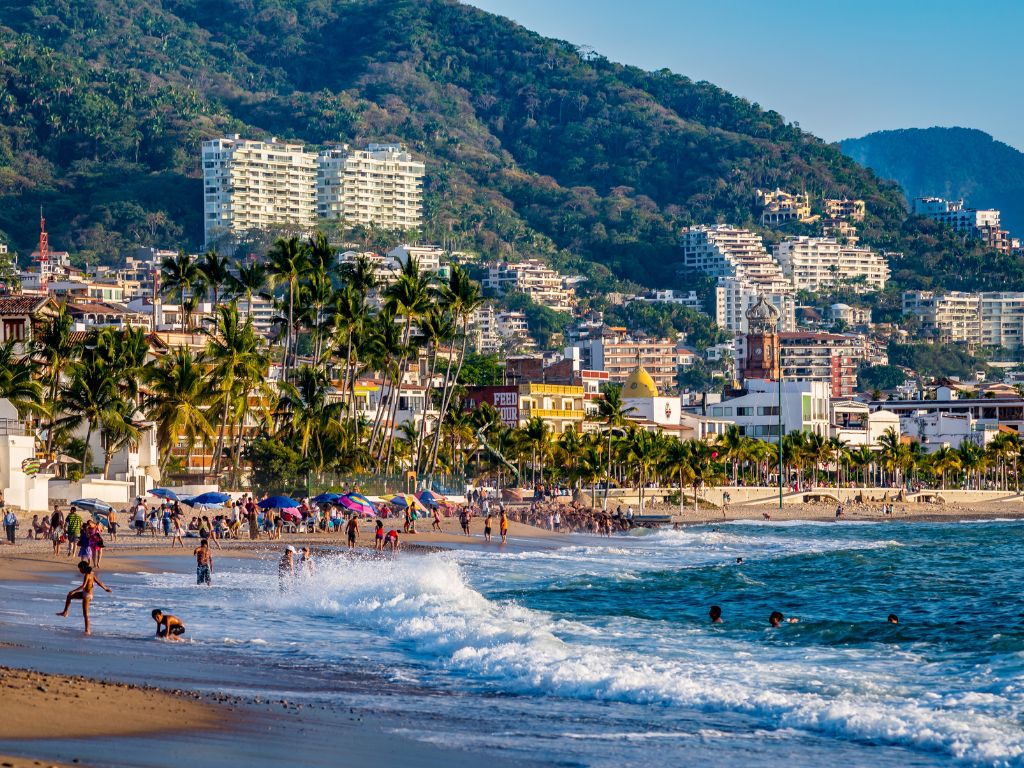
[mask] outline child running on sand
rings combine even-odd
[[[153,609],[152,616],[156,623],[156,637],[159,638],[174,641],[185,632],[185,627],[181,620],[170,614],[166,614],[160,609]]]
[[[89,608],[92,598],[95,585],[98,585],[107,592],[112,593],[111,589],[107,587],[93,574],[93,570],[90,564],[84,560],[78,563],[78,569],[83,576],[83,584],[68,593],[63,611],[56,615],[63,617],[67,617],[72,600],[81,600],[84,620],[84,634],[91,635]]]

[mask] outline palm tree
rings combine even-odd
[[[82,345],[75,343],[72,336],[73,319],[67,310],[67,304],[61,304],[55,313],[44,322],[34,335],[31,348],[32,357],[42,370],[42,382],[46,389],[46,404],[51,413],[47,429],[46,448],[47,456],[52,452],[56,432],[55,423],[58,416],[57,402],[62,376],[69,365],[80,357]]]
[[[294,322],[294,304],[300,279],[308,267],[308,248],[295,236],[287,239],[279,238],[271,249],[268,255],[269,261],[267,268],[272,281],[276,285],[287,285],[287,303],[288,309],[283,366],[283,378],[287,379],[295,355]]]
[[[693,439],[686,441],[690,455],[690,469],[692,473],[692,483],[694,491],[694,507],[697,512],[698,492],[701,487],[714,487],[723,477],[723,472],[720,464],[715,461],[713,449],[707,444],[702,441]]]
[[[110,479],[110,469],[113,457],[116,452],[130,443],[137,441],[140,435],[140,430],[134,419],[136,407],[134,402],[123,399],[116,399],[111,408],[104,413],[100,426],[104,456],[102,475],[105,479]]]
[[[340,346],[344,346],[344,363],[342,390],[347,393],[350,421],[355,421],[355,382],[358,369],[358,338],[362,333],[368,322],[370,316],[365,295],[351,285],[344,285],[335,295],[329,311],[329,316]]]
[[[67,430],[76,429],[84,423],[87,427],[84,441],[85,451],[89,450],[92,435],[105,420],[114,420],[123,403],[113,372],[104,363],[97,355],[90,355],[68,367],[68,381],[62,389],[59,406],[62,414],[57,424]],[[86,459],[84,452],[81,458],[84,466]]]
[[[255,389],[261,388],[269,361],[262,352],[260,339],[253,329],[251,320],[240,321],[237,304],[232,302],[217,308],[215,328],[209,329],[206,356],[212,366],[212,387],[220,401],[221,415],[219,420],[217,441],[212,471],[214,475],[219,475],[224,449],[225,433],[231,411],[245,413],[250,393]]]
[[[635,412],[635,408],[624,404],[621,395],[621,387],[606,387],[603,398],[597,401],[598,407],[596,419],[603,422],[606,428],[608,445],[607,452],[607,470],[604,494],[603,510],[607,511],[609,493],[612,471],[612,452],[611,447],[612,435],[616,430],[620,430],[628,421],[628,417]]]
[[[177,295],[185,315],[185,329],[189,330],[191,326],[191,315],[196,305],[197,297],[204,279],[198,263],[194,257],[182,251],[176,256],[165,258],[161,265],[160,281],[165,295]]]
[[[278,436],[293,443],[310,469],[320,475],[331,461],[330,440],[344,434],[342,419],[344,404],[330,397],[331,389],[330,380],[323,370],[305,365],[298,369],[295,383],[288,382],[282,383],[278,422],[283,426]]]
[[[250,319],[252,315],[253,302],[256,297],[267,299],[270,297],[265,292],[268,275],[267,271],[263,264],[257,263],[247,265],[236,261],[236,274],[231,277],[228,284],[229,290],[235,295],[245,297],[247,310],[245,319]]]
[[[550,439],[550,427],[539,416],[533,416],[527,422],[522,431],[525,442],[532,448],[532,485],[537,486],[537,478],[536,474],[538,457],[540,462],[540,482],[544,483],[544,458]]]
[[[644,509],[646,485],[651,473],[659,463],[662,455],[662,445],[658,435],[643,429],[634,428],[630,431],[627,450],[628,460],[636,468],[639,488],[639,510],[642,515]]]
[[[862,485],[867,488],[870,484],[869,477],[871,465],[875,463],[876,455],[868,446],[861,446],[856,449],[849,452],[849,460],[852,466],[862,470]]]
[[[674,477],[678,480],[680,493],[679,506],[680,516],[684,511],[685,496],[683,489],[692,483],[695,478],[693,463],[693,455],[689,443],[675,439],[669,441],[665,450],[660,467],[666,475]]]
[[[24,419],[28,414],[46,414],[47,409],[43,401],[43,387],[35,377],[35,366],[30,357],[22,357],[15,354],[15,347],[20,343],[13,338],[0,345],[0,398],[8,400],[17,411],[20,419]]]
[[[939,474],[941,478],[941,489],[946,489],[946,476],[948,472],[958,472],[961,468],[961,461],[959,456],[956,451],[947,446],[942,446],[931,455],[929,462],[933,470]]]
[[[431,279],[420,271],[418,261],[410,255],[405,262],[397,280],[386,288],[384,292],[385,306],[394,316],[404,318],[404,328],[402,338],[402,346],[409,347],[413,321],[423,315],[431,305],[432,294]],[[407,361],[404,357],[400,363],[394,385],[389,392],[390,413],[396,414],[401,396],[405,369]],[[393,428],[381,442],[382,448],[380,458],[385,458],[390,452],[394,434]]]
[[[441,302],[444,309],[461,324],[461,347],[456,368],[453,376],[451,355],[449,355],[442,387],[440,411],[444,413],[448,412],[455,385],[459,379],[465,359],[469,335],[469,323],[473,315],[483,302],[480,285],[471,279],[466,271],[454,263],[451,267],[448,283],[441,291]],[[433,473],[433,462],[438,446],[439,435],[435,435],[434,443],[432,447],[429,474]]]
[[[198,269],[202,276],[203,282],[211,289],[214,308],[219,304],[221,288],[230,283],[231,277],[227,258],[218,254],[217,250],[209,250],[202,255],[197,264]]]
[[[739,425],[729,425],[724,433],[717,438],[716,445],[722,457],[731,459],[733,467],[733,486],[738,485],[738,471],[739,465],[744,458],[746,442]]]
[[[213,398],[204,370],[205,358],[203,354],[195,355],[186,347],[179,347],[167,354],[149,371],[149,393],[145,400],[145,407],[149,416],[157,425],[157,440],[161,456],[160,468],[163,472],[180,437],[185,437],[187,449],[185,463],[187,467],[196,442],[200,438],[213,440],[215,433],[206,416],[207,409]]]
[[[886,468],[892,469],[894,482],[897,480],[896,473],[901,462],[905,458],[902,444],[899,435],[894,428],[890,427],[879,439],[880,453],[879,457],[883,470]]]

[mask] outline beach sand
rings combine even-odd
[[[46,739],[53,736],[53,724],[58,724],[61,735],[68,738],[116,736],[174,731],[210,728],[223,723],[226,715],[210,706],[180,694],[176,695],[148,687],[110,683],[84,677],[47,674],[29,670],[0,667],[0,696],[4,704],[4,715],[0,719],[0,740]]]

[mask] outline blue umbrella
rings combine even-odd
[[[94,498],[85,498],[70,502],[71,506],[90,512],[106,514],[114,510],[112,506]]]
[[[178,501],[179,498],[175,492],[169,489],[157,488],[149,491],[150,494],[163,499],[174,501]]]
[[[229,494],[216,492],[207,492],[194,497],[185,502],[191,506],[210,506],[208,507],[220,506],[231,498]]]
[[[299,506],[299,502],[285,496],[272,496],[261,500],[258,504],[259,507],[264,509],[275,508],[295,508]]]
[[[324,492],[310,499],[313,503],[332,503],[341,498],[341,494],[330,492]]]

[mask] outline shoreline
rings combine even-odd
[[[468,748],[454,749],[417,739],[414,735],[430,728],[429,715],[395,709],[404,695],[429,697],[433,693],[414,684],[384,677],[377,670],[342,664],[325,679],[303,677],[301,669],[276,660],[249,669],[231,648],[165,643],[139,636],[102,635],[82,639],[79,618],[73,610],[67,626],[58,630],[4,621],[4,611],[13,608],[9,601],[0,604],[0,683],[7,701],[6,677],[25,682],[18,696],[29,725],[39,730],[42,723],[71,721],[94,701],[83,697],[83,686],[92,697],[102,690],[113,715],[94,717],[97,724],[81,730],[59,728],[38,734],[0,729],[0,755],[14,766],[79,765],[171,766],[184,738],[203,754],[189,768],[246,762],[258,768],[277,766],[301,753],[304,766],[337,766],[339,749],[346,753],[346,764],[355,766],[399,763],[428,768],[460,768],[488,762],[495,768],[530,763]],[[52,557],[49,541],[23,542],[0,548],[0,594],[29,595],[58,603],[67,584],[77,580],[76,557]],[[1003,519],[1024,520],[1024,510],[1007,510],[1003,504],[965,510],[946,505],[942,510],[898,507],[892,518],[853,510],[845,520],[835,521],[828,505],[806,505],[772,512],[772,522],[945,522]],[[516,523],[508,547],[483,542],[476,519],[472,537],[449,531],[403,536],[403,546],[411,557],[454,547],[477,551],[512,552],[578,545],[581,538]],[[130,535],[108,547],[99,573],[159,572],[163,561],[176,558],[175,569],[180,571],[198,540],[187,540],[185,549],[170,549],[162,539]],[[228,541],[214,558],[273,560],[285,544],[306,545],[346,556],[344,534],[287,535],[280,541]],[[743,507],[720,518],[721,510],[703,510],[685,520],[684,527],[749,522],[763,524],[759,508]],[[123,730],[102,725],[123,719],[130,710],[134,727]],[[159,714],[160,708],[196,713],[150,718],[148,712]],[[56,714],[47,706],[66,706],[70,714]],[[357,548],[352,556],[365,557],[372,549]],[[474,727],[470,719],[456,726]],[[362,543],[373,542],[363,533]]]

